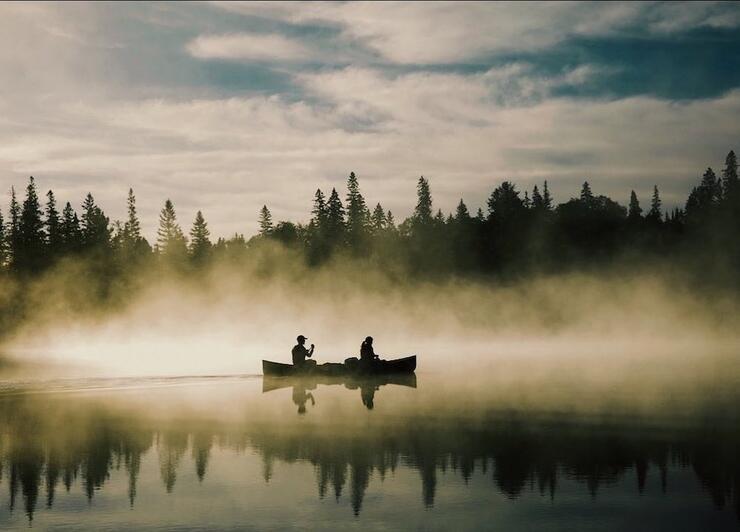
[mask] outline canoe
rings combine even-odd
[[[413,373],[416,368],[416,355],[406,357],[392,360],[383,360],[377,361],[369,368],[362,369],[358,367],[349,367],[345,364],[329,363],[318,365],[304,369],[298,369],[291,364],[287,364],[263,360],[263,376],[327,375],[334,376],[357,375],[380,375],[403,374]]]

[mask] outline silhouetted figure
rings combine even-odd
[[[298,414],[306,414],[306,402],[310,399],[312,406],[316,405],[315,404],[315,399],[311,392],[307,392],[307,388],[303,383],[299,383],[293,386],[292,398],[294,403],[298,406]]]
[[[292,357],[293,365],[297,367],[307,368],[315,366],[317,363],[313,360],[307,360],[307,358],[312,357],[315,347],[312,343],[309,350],[305,346],[306,337],[300,334],[297,338],[297,345],[294,346],[292,350]]]
[[[370,372],[375,364],[376,365],[380,355],[375,354],[373,347],[373,338],[368,335],[361,345],[360,354],[360,367],[363,372]]]

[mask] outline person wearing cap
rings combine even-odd
[[[297,345],[294,346],[292,350],[292,357],[293,365],[297,367],[306,367],[315,366],[316,364],[315,360],[306,360],[312,356],[315,347],[312,343],[309,350],[305,346],[305,341],[308,339],[303,335],[299,335],[297,338]]]

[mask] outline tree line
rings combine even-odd
[[[62,258],[80,256],[98,258],[112,270],[154,260],[182,266],[203,267],[218,256],[248,257],[250,251],[271,240],[301,253],[309,265],[319,265],[339,255],[368,261],[382,269],[401,268],[412,273],[449,274],[482,274],[556,270],[582,264],[599,264],[619,256],[649,255],[709,259],[736,273],[740,264],[740,247],[737,236],[740,228],[740,188],[736,155],[730,150],[719,176],[708,167],[689,195],[683,208],[664,210],[657,185],[648,204],[644,208],[633,189],[626,207],[610,198],[593,191],[588,181],[583,183],[579,195],[556,205],[546,181],[522,192],[510,181],[501,182],[488,196],[486,213],[481,208],[472,214],[461,198],[453,214],[435,210],[429,180],[419,177],[416,204],[412,215],[397,225],[393,213],[378,203],[372,209],[362,194],[356,173],[349,174],[344,202],[335,188],[327,195],[319,188],[314,195],[310,221],[306,224],[284,221],[274,222],[269,207],[263,206],[259,213],[259,233],[248,240],[239,234],[212,242],[209,227],[201,211],[197,213],[187,236],[179,223],[173,203],[167,199],[160,213],[156,242],[152,245],[142,234],[133,189],[128,192],[126,221],[111,221],[88,192],[78,213],[68,201],[60,211],[53,191],[48,191],[43,206],[33,176],[29,179],[22,204],[12,187],[7,221],[0,212],[0,268],[20,276],[38,274]]]

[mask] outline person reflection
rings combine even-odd
[[[306,414],[306,404],[309,398],[313,407],[315,404],[315,400],[313,394],[307,391],[307,390],[316,388],[315,386],[309,387],[307,383],[300,381],[293,385],[292,397],[293,401],[298,407],[297,413],[301,415]]]
[[[376,383],[367,381],[360,382],[360,388],[362,403],[368,410],[372,410],[374,407],[374,399],[375,393],[379,388]]]

